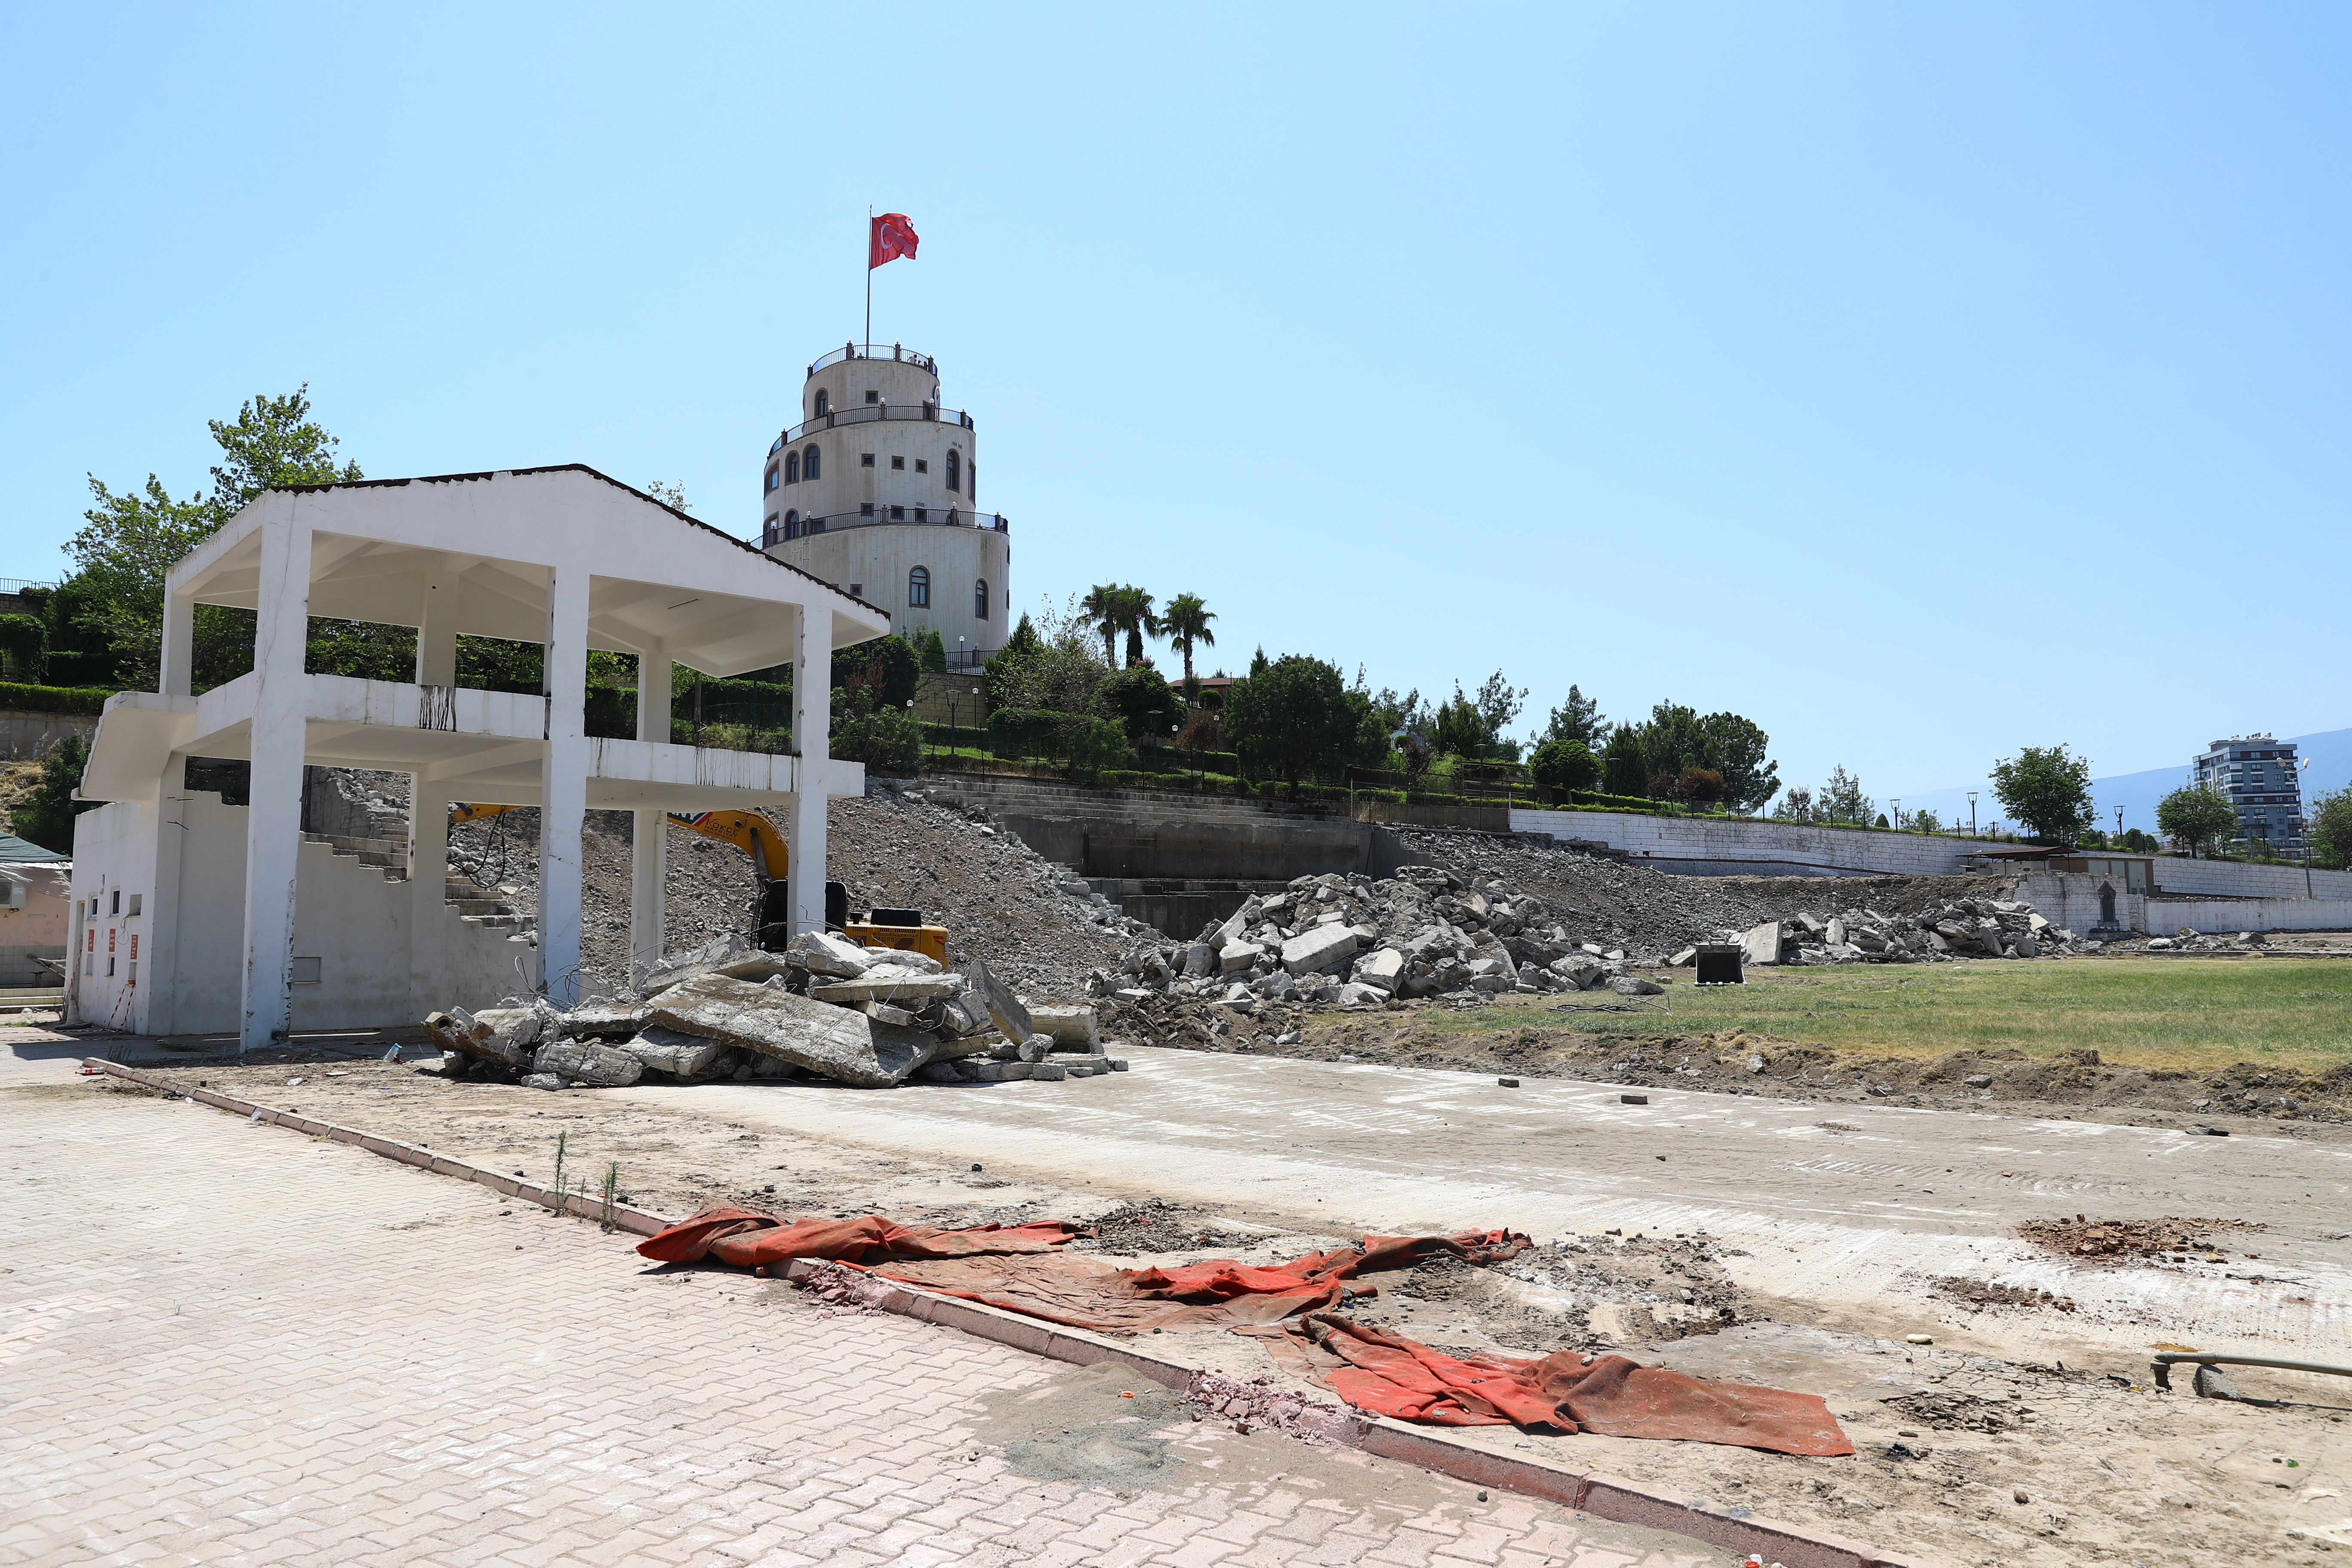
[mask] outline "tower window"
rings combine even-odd
[[[912,608],[929,608],[930,602],[930,583],[928,569],[918,564],[909,571],[908,605]]]
[[[767,469],[765,475],[765,489],[772,492],[780,487],[781,478],[779,468],[772,465]]]
[[[795,451],[787,456],[784,466],[784,482],[790,484],[798,482],[801,476],[801,458],[799,452]]]
[[[951,448],[947,458],[945,484],[950,492],[957,491],[960,488],[960,472],[961,463],[959,452]]]
[[[974,594],[974,612],[976,618],[985,619],[989,616],[988,586],[984,579],[975,580]]]
[[[877,405],[881,402],[878,391],[869,390],[865,393],[865,400],[867,405]]]
[[[819,389],[816,394],[814,408],[814,416],[821,417],[827,416],[829,412],[829,393],[824,389]]]
[[[894,505],[889,508],[890,518],[894,521],[905,521],[906,510],[903,505]]]
[[[928,473],[928,459],[918,458],[915,462],[915,471],[919,473]]]
[[[872,468],[876,466],[876,457],[874,453],[861,453],[860,466],[864,468]]]
[[[891,458],[890,466],[893,470],[904,471],[905,468],[905,459],[903,456],[894,455]]]
[[[777,541],[779,519],[772,513],[765,521],[764,531],[766,534],[762,543],[772,544]]]
[[[817,480],[820,473],[820,450],[813,444],[805,449],[803,458],[803,478],[809,480]]]
[[[875,503],[870,501],[860,502],[860,516],[870,517],[875,516]]]

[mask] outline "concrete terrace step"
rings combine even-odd
[[[1258,824],[1270,820],[1345,821],[1344,814],[1316,805],[1228,796],[1197,795],[1174,791],[1098,789],[1034,781],[938,775],[921,779],[919,788],[936,797],[1035,815],[1077,815],[1139,820],[1208,820]]]

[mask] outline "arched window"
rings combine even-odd
[[[802,473],[803,479],[814,481],[820,477],[820,451],[816,446],[813,445],[805,448],[803,457]]]
[[[951,448],[947,458],[945,485],[951,493],[959,490],[961,480],[961,460],[959,452]]]
[[[829,393],[824,389],[819,389],[816,395],[814,410],[815,416],[822,417],[829,414]]]
[[[976,506],[977,499],[977,465],[975,460],[969,465],[967,494]]]
[[[974,597],[974,611],[976,618],[986,619],[989,616],[988,585],[984,579],[975,580]]]
[[[772,491],[779,487],[780,479],[778,468],[772,466],[766,470],[765,480],[765,489],[769,491]]]
[[[799,522],[800,515],[797,510],[788,510],[784,515],[784,520],[788,524]]]
[[[928,608],[930,604],[930,578],[926,567],[919,565],[911,568],[908,577],[908,602],[910,608]]]
[[[799,453],[796,451],[787,456],[784,468],[784,482],[788,484],[798,483],[800,477],[801,461]]]

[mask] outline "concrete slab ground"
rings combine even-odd
[[[1361,1455],[1192,1422],[1087,1373],[909,1321],[821,1310],[792,1288],[722,1272],[647,1267],[619,1237],[499,1202],[493,1194],[180,1101],[80,1079],[41,1041],[16,1040],[0,1066],[0,1163],[10,1244],[0,1265],[0,1561],[28,1563],[747,1564],[1574,1563],[1585,1568],[1682,1568],[1726,1554],[1448,1481]]]
[[[1512,1089],[1474,1074],[1135,1048],[1130,1073],[1070,1083],[972,1086],[883,1097],[789,1085],[704,1085],[690,1090],[695,1111],[729,1121],[916,1155],[965,1161],[1077,1189],[1282,1211],[1350,1235],[1510,1226],[1544,1239],[1572,1231],[1709,1232],[1736,1253],[1726,1265],[1748,1290],[1804,1307],[1800,1321],[1840,1322],[1892,1339],[1917,1331],[1984,1352],[2081,1363],[2101,1355],[2144,1374],[2151,1340],[2352,1363],[2352,1140],[2195,1136],[2174,1130],[1847,1104],[1832,1106],[1653,1089],[1634,1106],[1613,1086],[1538,1079]],[[2261,1222],[2259,1260],[2124,1270],[2088,1267],[2034,1248],[2013,1233],[2017,1222],[2079,1213],[2127,1219],[2180,1215]],[[2080,1304],[2063,1319],[1970,1314],[1936,1294],[1936,1279],[1957,1276],[2050,1290]],[[679,1091],[644,1088],[605,1093],[676,1105]]]

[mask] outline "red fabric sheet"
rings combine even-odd
[[[1326,1311],[1296,1321],[1235,1331],[1260,1339],[1287,1371],[1323,1382],[1353,1406],[1403,1420],[1457,1426],[1510,1424],[1624,1437],[1702,1441],[1812,1457],[1851,1456],[1853,1447],[1818,1396],[1751,1385],[1706,1381],[1661,1368],[1646,1368],[1620,1354],[1585,1358],[1572,1351],[1533,1361],[1490,1355],[1452,1357],[1421,1343]]]
[[[901,1259],[929,1259],[1050,1252],[1080,1233],[1064,1222],[1036,1222],[1011,1228],[992,1225],[958,1230],[908,1227],[878,1215],[839,1221],[807,1219],[788,1223],[777,1216],[725,1205],[714,1205],[639,1244],[640,1255],[663,1262],[695,1262],[709,1258],[740,1267],[761,1268],[803,1257],[866,1265]]]

